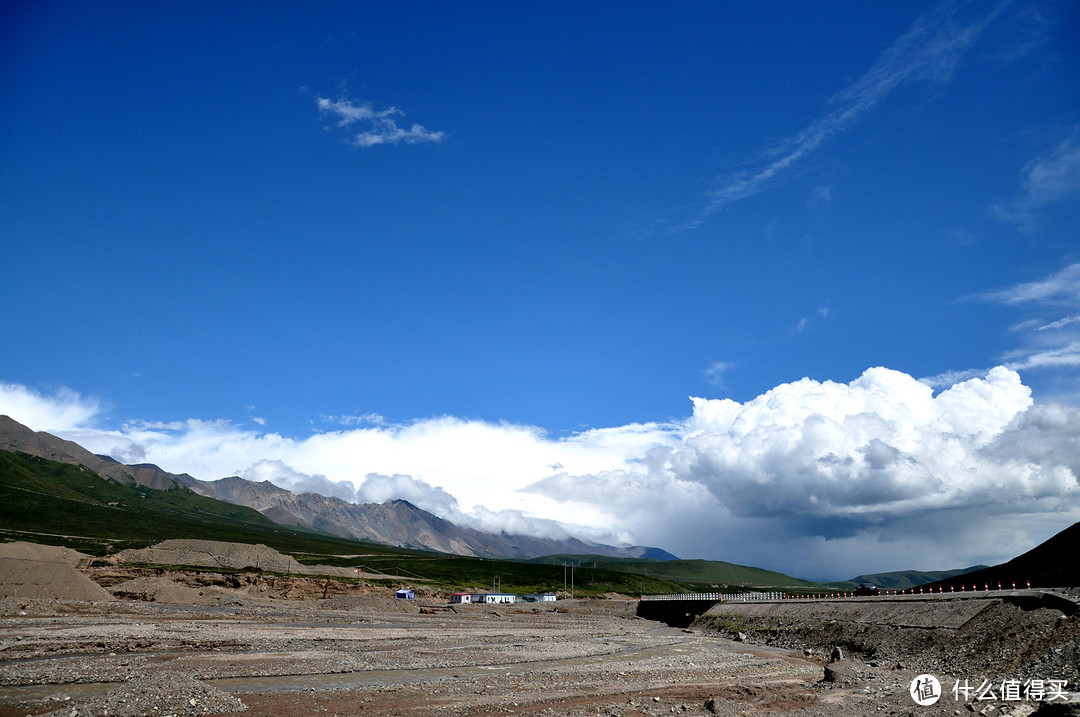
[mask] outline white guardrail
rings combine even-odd
[[[714,592],[710,593],[697,593],[675,594],[651,595],[641,595],[641,601],[658,601],[663,600],[667,601],[678,600],[708,600],[719,601],[723,598],[719,592]]]
[[[768,601],[781,600],[785,598],[785,594],[781,592],[749,592],[722,594],[718,592],[704,593],[669,594],[657,595],[642,595],[640,599],[644,601],[703,601],[707,600],[729,602]]]
[[[758,592],[751,591],[722,594],[718,592],[652,595],[641,595],[640,601],[710,601],[735,602],[770,601],[800,599],[830,599],[859,597],[858,591],[849,590],[812,593]],[[1031,580],[1017,582],[993,581],[980,584],[966,584],[944,586],[923,587],[900,589],[880,589],[873,596],[904,596],[927,595],[950,593],[988,593],[994,590],[1004,590],[1031,589]]]
[[[769,601],[775,601],[785,599],[785,594],[781,592],[742,592],[744,593],[725,594],[722,601],[729,602]]]

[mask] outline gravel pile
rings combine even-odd
[[[64,547],[43,545],[21,541],[7,543],[0,543],[0,557],[64,563],[77,568],[85,567],[90,564],[92,556]]]
[[[23,543],[0,544],[0,597],[27,599],[38,598],[83,601],[112,601],[114,597],[76,569],[76,565],[88,564],[90,556],[69,549]]]
[[[198,715],[241,712],[247,709],[246,705],[239,699],[181,673],[160,672],[155,674],[133,678],[119,685],[104,696],[80,701],[77,706],[66,706],[47,713],[46,717],[111,716],[124,717]]]
[[[112,557],[115,561],[121,563],[139,563],[159,565],[181,565],[236,569],[253,568],[281,573],[304,573],[308,569],[293,558],[261,544],[254,545],[216,541],[185,539],[170,539],[147,548],[123,550]]]

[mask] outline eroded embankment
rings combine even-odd
[[[728,603],[716,605],[694,623],[695,628],[735,636],[742,633],[748,641],[827,654],[836,646],[850,657],[936,673],[1007,678],[1069,679],[1071,685],[1080,683],[1080,617],[1073,611],[1043,605],[1069,606],[1059,595],[1045,601],[1036,593],[1021,595],[928,600],[883,597],[838,601],[795,601],[775,603]]]

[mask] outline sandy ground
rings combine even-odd
[[[736,641],[709,627],[681,630],[635,617],[633,602],[613,600],[448,608],[442,599],[394,600],[386,588],[335,585],[332,591],[319,579],[156,571],[111,565],[78,569],[70,558],[64,564],[108,592],[112,600],[6,596],[0,602],[0,715],[194,715],[246,713],[265,715],[622,715],[800,715],[804,717],[874,715],[1032,714],[1037,702],[958,703],[949,695],[931,707],[918,707],[907,693],[918,667],[917,655],[892,665],[851,655],[831,664],[826,653]]]

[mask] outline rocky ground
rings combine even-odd
[[[1031,714],[1046,702],[994,700],[958,702],[949,695],[931,707],[918,707],[907,692],[919,671],[935,671],[943,680],[959,667],[975,679],[977,662],[941,662],[941,651],[921,641],[926,631],[908,628],[913,642],[880,634],[821,630],[821,625],[790,625],[787,631],[743,620],[742,636],[709,619],[685,631],[635,617],[633,601],[610,600],[448,608],[445,599],[433,594],[414,601],[394,600],[386,588],[330,583],[311,577],[282,578],[253,573],[232,575],[85,565],[77,570],[107,591],[113,600],[70,600],[61,595],[9,596],[0,600],[0,715],[196,715],[246,713],[265,715],[621,715],[797,715],[801,717],[875,715]],[[1028,624],[1007,612],[987,616],[978,637],[952,634],[956,645],[983,655],[988,645],[1008,642],[1008,631],[1042,631],[1046,652],[984,658],[1017,678],[1027,669],[1048,678],[1067,674],[1066,661],[1075,661],[1077,617],[1020,610]],[[996,642],[984,632],[1004,629]]]
[[[741,633],[754,642],[793,649],[807,649],[825,655],[838,646],[845,655],[879,666],[910,665],[924,672],[995,679],[1066,679],[1076,690],[1080,684],[1080,620],[1075,613],[1080,591],[1059,590],[1041,594],[1007,594],[1000,598],[984,592],[977,598],[946,600],[912,600],[908,598],[867,598],[831,606],[828,601],[787,603],[775,606],[726,604],[699,619],[696,627],[731,636]]]

